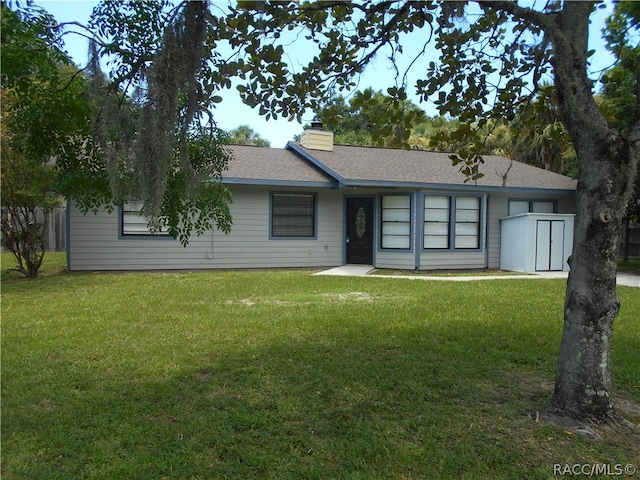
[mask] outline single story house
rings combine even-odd
[[[187,248],[165,234],[150,235],[140,213],[126,209],[83,214],[69,201],[67,216],[67,266],[70,271],[177,269],[304,268],[333,267],[348,264],[365,264],[380,268],[416,270],[445,269],[498,269],[504,261],[509,269],[527,271],[530,261],[517,262],[534,247],[534,253],[552,250],[552,235],[525,241],[523,235],[538,235],[527,228],[509,225],[517,217],[535,217],[536,225],[556,231],[556,225],[549,222],[571,219],[576,207],[576,180],[499,156],[485,156],[481,169],[485,176],[475,182],[469,181],[453,166],[447,153],[340,145],[333,145],[333,133],[318,129],[309,129],[302,134],[300,142],[289,142],[284,149],[232,145],[233,157],[222,181],[232,192],[233,227],[229,235],[215,230],[191,238]],[[572,224],[563,226],[562,252],[554,255],[554,262],[532,261],[535,269],[564,270],[571,246]],[[504,239],[505,224],[510,236]],[[509,258],[501,258],[503,248]]]

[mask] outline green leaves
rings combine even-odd
[[[640,60],[640,6],[638,2],[625,1],[616,4],[614,11],[606,20],[606,27],[603,31],[604,37],[607,42],[607,49],[618,58],[619,63],[604,73],[602,77],[603,88],[602,93],[603,106],[611,114],[609,119],[612,124],[621,129],[629,128],[634,119],[638,121],[637,113],[638,77],[637,73]]]
[[[347,104],[344,98],[339,96],[334,98],[319,110],[317,114],[324,124],[333,129],[335,142],[361,145],[368,145],[391,146],[403,148],[409,148],[409,140],[412,127],[426,118],[425,112],[407,99],[407,93],[403,88],[392,87],[387,90],[388,95],[368,89],[355,93]]]
[[[163,33],[168,17],[167,9],[172,4],[166,0],[102,0],[93,10],[89,25],[93,30],[101,47],[100,54],[107,59],[107,65],[111,71],[117,86],[124,81],[141,80],[144,76],[160,46]]]
[[[232,200],[229,190],[220,183],[222,173],[226,168],[230,153],[224,146],[226,136],[222,131],[199,128],[191,131],[186,141],[188,162],[191,168],[191,172],[185,168],[177,151],[173,157],[159,214],[149,219],[169,228],[169,233],[180,241],[183,246],[187,245],[192,235],[201,235],[210,230],[216,228],[226,233],[230,232],[232,221],[229,206]]]
[[[58,32],[52,26],[56,22],[44,10],[28,6],[18,12],[12,11],[2,2],[2,97],[0,103],[2,111],[2,174],[1,178],[2,204],[2,231],[6,244],[15,256],[19,271],[30,277],[36,276],[44,255],[45,241],[45,226],[42,220],[55,207],[61,204],[67,179],[62,172],[67,153],[73,150],[78,138],[83,138],[89,133],[90,109],[85,97],[88,87],[86,79],[63,53]]]

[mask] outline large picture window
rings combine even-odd
[[[381,247],[385,249],[409,249],[411,246],[411,197],[407,195],[382,196],[382,217],[381,240]]]
[[[424,197],[424,228],[423,233],[424,237],[423,244],[423,249],[480,249],[480,234],[481,202],[479,197],[429,195]]]
[[[288,194],[273,193],[271,199],[271,236],[277,238],[308,238],[315,237],[316,196],[313,194]]]
[[[149,228],[148,221],[141,212],[142,208],[140,204],[136,203],[125,203],[121,210],[121,232],[123,236],[148,236],[169,237],[168,227],[163,227],[153,232]]]

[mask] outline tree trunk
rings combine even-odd
[[[616,290],[616,262],[621,230],[621,216],[625,202],[619,192],[613,191],[613,185],[620,186],[620,174],[617,181],[612,180],[614,175],[603,176],[606,170],[581,168],[578,191],[573,250],[570,264],[571,268],[567,285],[564,313],[564,329],[559,358],[554,392],[550,407],[552,413],[580,420],[601,420],[615,417],[611,395],[610,358],[610,345],[613,326],[620,305]],[[593,158],[589,163],[603,166],[612,161]]]
[[[613,325],[620,305],[616,290],[617,257],[620,239],[622,217],[632,184],[631,166],[634,158],[630,141],[610,129],[594,101],[591,82],[586,75],[588,25],[591,6],[586,2],[566,2],[563,11],[555,20],[555,28],[547,31],[553,44],[553,64],[559,103],[564,122],[571,136],[578,155],[579,169],[574,239],[564,310],[564,326],[554,391],[548,411],[555,415],[581,421],[590,420],[600,421],[614,418],[615,414],[611,396],[610,348]]]

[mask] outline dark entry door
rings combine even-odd
[[[361,198],[347,198],[347,240],[346,257],[347,263],[372,265],[373,261],[373,198],[369,197]]]

